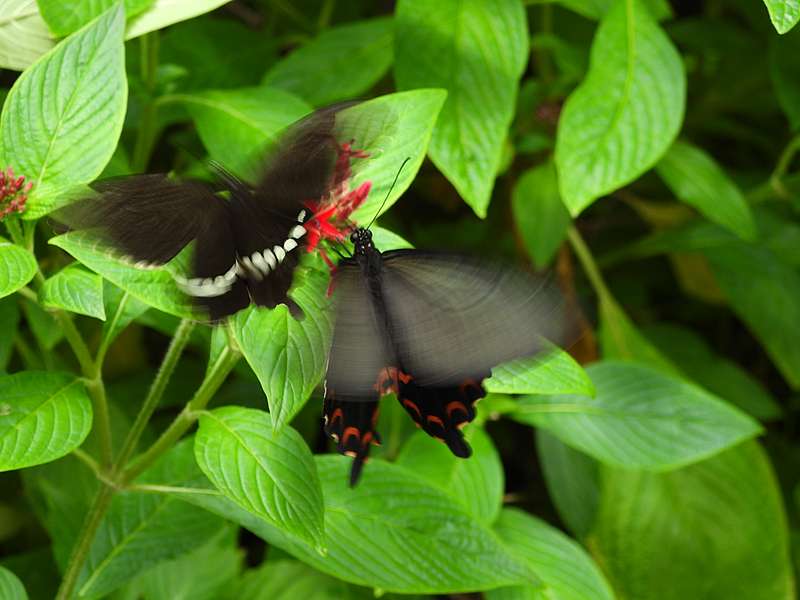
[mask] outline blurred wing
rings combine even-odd
[[[150,174],[133,176],[99,182],[93,185],[96,194],[79,200],[58,210],[52,217],[72,229],[93,230],[101,240],[135,262],[158,265],[168,262],[184,247],[205,230],[226,223],[227,215],[224,201],[215,195],[210,187],[198,182],[182,182],[172,181],[162,174]]]
[[[306,201],[317,201],[329,191],[334,176],[338,146],[333,134],[336,113],[347,105],[336,105],[316,112],[289,127],[277,140],[265,158],[259,182],[254,188],[218,167],[218,174],[230,192],[233,233],[250,297],[256,305],[272,307],[285,302],[296,315],[302,311],[287,296],[299,258],[300,251],[307,243],[306,229],[302,226],[311,215],[305,207]]]
[[[339,264],[335,277],[334,297],[336,304],[336,318],[332,344],[329,355],[325,383],[324,408],[325,433],[336,441],[338,452],[354,457],[349,484],[355,485],[372,444],[380,441],[375,429],[378,415],[378,402],[382,392],[381,377],[391,363],[380,302],[375,296],[370,282],[362,273],[359,266],[353,260],[345,260]]]
[[[545,279],[463,255],[409,250],[397,250],[383,254],[383,292],[394,350],[403,369],[413,376],[415,384],[421,387],[453,387],[488,376],[493,366],[510,359],[535,354],[544,349],[545,340],[562,341],[567,333],[563,302],[556,287]]]

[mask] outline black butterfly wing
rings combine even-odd
[[[386,367],[393,363],[385,327],[385,318],[375,282],[364,277],[359,266],[349,258],[339,264],[335,277],[334,295],[336,318],[332,343],[326,372],[324,406],[325,432],[336,441],[338,451],[354,458],[351,474],[351,485],[355,484],[369,452],[370,445],[379,441],[375,426],[378,414],[378,403],[381,393],[388,392],[381,385],[386,373]]]
[[[93,184],[94,194],[76,201],[56,211],[52,217],[72,229],[92,230],[101,240],[134,262],[160,266],[172,259],[191,241],[227,218],[223,200],[216,196],[211,188],[203,183],[190,181],[182,182],[172,180],[161,174],[147,174],[107,180]]]
[[[471,451],[460,430],[475,417],[474,403],[486,394],[480,383],[491,374],[491,368],[510,359],[536,354],[545,348],[548,340],[564,340],[568,332],[560,294],[549,280],[464,255],[410,250],[399,250],[382,254],[381,289],[394,356],[397,367],[395,384],[399,401],[416,423],[428,434],[443,441],[456,456],[469,457]]]
[[[328,192],[333,181],[338,153],[338,145],[334,133],[337,112],[347,105],[339,105],[317,111],[288,128],[277,140],[263,162],[262,173],[254,188],[225,172],[220,173],[231,193],[232,224],[238,252],[242,258],[243,272],[251,299],[257,305],[271,307],[286,302],[296,315],[300,310],[287,296],[306,239],[303,224],[311,215],[305,204],[310,201],[317,201]]]

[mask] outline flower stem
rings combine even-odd
[[[182,353],[189,339],[194,326],[193,322],[183,319],[179,325],[171,342],[157,374],[137,416],[123,444],[116,462],[119,468],[124,468],[128,460],[134,451],[145,428],[160,401]]]
[[[191,427],[197,419],[197,411],[204,409],[207,404],[225,380],[227,376],[239,360],[240,355],[228,346],[226,346],[208,371],[202,383],[192,398],[185,406],[176,418],[152,446],[135,460],[122,474],[119,480],[121,484],[126,485],[155,462],[158,458],[172,447]]]
[[[155,98],[157,66],[158,66],[159,42],[158,32],[152,32],[140,37],[141,59],[141,77],[148,94],[148,98],[142,112],[142,116],[134,147],[131,165],[134,172],[144,172],[147,168],[158,131],[158,112],[157,103]]]
[[[574,226],[570,226],[567,231],[567,235],[571,246],[581,264],[586,275],[601,300],[608,300],[612,299],[612,295],[608,288],[592,255],[590,250],[583,239],[580,234]]]
[[[788,143],[781,154],[774,170],[770,177],[769,182],[775,193],[781,198],[785,199],[789,197],[789,193],[783,184],[782,180],[789,168],[793,159],[800,149],[800,134],[796,134]]]

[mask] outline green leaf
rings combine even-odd
[[[293,319],[285,305],[280,305],[274,309],[252,307],[237,314],[233,320],[234,334],[245,358],[257,376],[266,395],[275,428],[280,431],[302,407],[324,374],[332,331],[331,313],[326,292],[328,279],[322,270],[301,267],[295,275],[295,286],[290,294],[304,311],[304,318],[300,320]]]
[[[769,58],[770,73],[775,93],[782,109],[788,118],[792,130],[797,131],[800,126],[800,29],[788,34],[770,39]]]
[[[322,552],[324,542],[324,508],[319,480],[310,450],[298,433],[288,426],[277,432],[273,429],[270,415],[265,412],[231,406],[218,409],[200,416],[200,425],[195,441],[195,455],[200,468],[221,492],[257,517],[312,544]]]
[[[10,242],[0,237],[0,298],[10,295],[27,284],[34,276],[38,267],[35,257],[25,249]]]
[[[710,248],[703,252],[710,262],[715,278],[725,294],[733,310],[755,334],[787,382],[795,389],[800,389],[800,347],[797,343],[800,335],[800,304],[797,300],[800,296],[800,272],[783,261],[781,257],[762,247],[740,243],[734,243],[724,247]]]
[[[655,167],[657,172],[677,197],[684,202],[694,207],[710,220],[719,224],[745,239],[753,239],[756,235],[755,223],[748,204],[741,191],[716,162],[703,150],[686,142],[676,141]]]
[[[595,518],[600,499],[599,466],[595,460],[565,444],[545,429],[538,429],[536,433],[536,448],[549,494],[562,520],[577,537],[583,538],[588,534]]]
[[[780,417],[782,413],[781,407],[770,395],[760,382],[732,361],[714,353],[703,338],[690,329],[669,323],[659,323],[647,327],[643,332],[648,339],[686,374],[696,382],[717,396],[728,401],[754,417],[763,420],[771,420]]]
[[[581,546],[557,529],[543,521],[518,509],[505,508],[494,528],[511,553],[527,563],[542,579],[546,591],[529,588],[515,588],[490,591],[485,594],[487,600],[503,600],[531,598],[544,598],[556,600],[613,600],[615,595],[599,568]]]
[[[7,600],[27,600],[28,596],[22,583],[11,571],[1,566],[0,567],[0,598]]]
[[[63,37],[77,30],[98,16],[117,2],[117,0],[92,0],[88,1],[82,0],[36,0],[42,17],[55,37]],[[124,0],[125,16],[131,17],[144,11],[152,4],[154,0]]]
[[[783,34],[792,29],[800,19],[800,5],[794,0],[763,0],[766,6],[772,23],[778,33]]]
[[[594,399],[584,396],[530,396],[520,399],[517,412],[511,416],[521,422],[546,428],[565,442],[606,464],[629,468],[668,470],[706,458],[761,432],[761,428],[756,421],[696,386],[648,367],[624,362],[600,362],[586,369],[598,390]]]
[[[235,88],[257,85],[266,67],[277,59],[278,41],[272,36],[264,35],[262,31],[253,29],[236,20],[215,18],[211,16],[189,20],[171,27],[161,35],[159,46],[159,63],[185,69],[185,73],[177,82],[182,90],[193,90]]]
[[[372,99],[344,110],[337,117],[337,126],[353,137],[357,148],[366,150],[371,156],[367,159],[354,162],[352,187],[356,188],[367,180],[372,183],[371,191],[366,201],[351,217],[357,223],[369,223],[385,200],[381,213],[387,211],[404,193],[409,188],[424,160],[436,121],[446,97],[445,91],[440,89],[419,89],[411,91],[389,94]],[[395,183],[398,169],[406,159],[410,159],[400,173]]]
[[[75,265],[71,265],[45,281],[40,292],[40,302],[45,307],[65,310],[105,320],[105,311],[103,303],[103,280],[100,276]]]
[[[393,22],[391,18],[378,18],[348,24],[328,29],[312,40],[294,51],[271,68],[264,77],[263,84],[283,89],[300,97],[316,107],[357,97],[365,93],[385,75],[393,61]]]
[[[88,183],[97,177],[111,157],[117,144],[124,120],[127,98],[123,41],[124,13],[121,5],[116,5],[82,29],[66,39],[22,74],[11,89],[0,116],[0,164],[8,164],[35,183],[23,218],[38,218],[54,208],[58,190],[77,184]]]
[[[478,522],[489,525],[495,521],[501,509],[504,486],[504,474],[499,455],[490,438],[481,428],[473,426],[466,430],[466,437],[473,451],[472,456],[467,460],[454,456],[446,446],[421,431],[416,432],[406,443],[397,459],[397,464],[407,467],[447,493]]]
[[[683,600],[687,598],[746,598],[750,600],[788,599],[794,597],[792,570],[788,552],[787,525],[779,489],[767,457],[755,442],[748,442],[690,467],[662,474],[607,469],[603,479],[603,497],[596,526],[591,536],[591,548],[620,597],[641,600]]]
[[[536,356],[517,359],[507,362],[492,369],[492,376],[484,381],[483,385],[487,392],[513,394],[581,394],[593,396],[595,392],[593,384],[584,370],[568,353],[556,347],[548,351]]]
[[[168,26],[209,12],[228,2],[230,0],[193,0],[189,2],[182,0],[154,0],[150,8],[130,21],[125,34],[125,39],[131,39],[156,30],[162,29]]]
[[[51,49],[55,43],[51,37],[46,25],[39,12],[36,0],[0,0],[0,15],[4,15],[0,22],[0,69],[4,68],[21,71]]]
[[[0,376],[0,471],[14,470],[52,461],[70,452],[79,446],[90,432],[92,421],[92,410],[91,403],[83,387],[78,380],[67,374],[28,371],[12,375]]]
[[[16,337],[20,316],[19,307],[15,298],[0,299],[0,333],[0,374],[4,373],[7,367],[13,352],[14,341]]]
[[[114,255],[110,249],[99,246],[96,239],[86,232],[70,232],[51,239],[49,243],[63,249],[84,265],[102,276],[147,305],[182,318],[196,317],[186,297],[178,288],[172,273],[178,273],[180,269],[173,262],[163,267],[154,269],[140,269]]]
[[[576,215],[598,198],[634,180],[657,162],[672,143],[680,128],[683,117],[686,91],[686,81],[681,58],[668,38],[637,0],[624,0],[614,4],[600,24],[592,46],[590,68],[585,80],[569,97],[560,116],[555,155],[562,198],[572,215]]]
[[[372,233],[373,241],[377,249],[378,248],[383,252],[390,250],[413,248],[412,244],[402,237],[394,232],[374,224],[370,229]]]
[[[144,573],[134,584],[145,600],[219,600],[225,589],[229,589],[241,568],[243,551],[237,547],[230,527],[227,527],[208,542],[199,548],[174,560],[160,562],[157,566]],[[240,596],[249,599],[253,596]]]
[[[395,78],[399,89],[438,87],[448,90],[448,97],[434,131],[430,149],[431,159],[478,216],[485,217],[495,178],[500,166],[503,147],[514,112],[518,84],[528,59],[528,41],[527,22],[523,4],[514,0],[492,0],[481,2],[402,0],[396,6]]]
[[[337,600],[371,600],[375,595],[368,590],[359,590],[366,593],[361,593],[351,586],[341,581],[319,572],[298,561],[282,559],[278,560],[269,559],[257,569],[247,571],[240,580],[228,589],[228,593],[222,597],[226,600],[329,600],[333,598]]]
[[[594,19],[601,19],[608,11],[616,0],[556,0],[562,5],[586,17]],[[669,18],[673,16],[673,12],[667,0],[643,0],[642,4],[649,10],[651,15],[657,20]]]
[[[347,484],[351,460],[345,456],[315,456],[326,504],[325,519],[328,551],[324,557],[308,545],[247,512],[225,498],[206,495],[191,495],[187,500],[241,524],[269,542],[291,553],[316,569],[353,583],[400,593],[450,593],[537,582],[530,570],[508,554],[492,531],[471,518],[452,498],[411,471],[397,465],[378,460],[367,465],[357,488],[350,488]],[[203,486],[199,480],[194,486]]]
[[[559,195],[557,176],[554,164],[549,162],[527,170],[518,180],[512,192],[512,205],[515,222],[528,252],[537,268],[544,268],[550,263],[565,237],[567,228],[571,221],[570,216]]]
[[[80,597],[98,598],[104,596],[147,569],[163,561],[187,554],[216,535],[223,527],[222,520],[200,508],[184,503],[179,496],[131,491],[115,496],[108,511],[102,521],[91,546],[87,560],[81,572],[77,587]],[[135,482],[179,487],[195,475],[194,466],[191,455],[185,454],[180,461],[160,460]]]
[[[253,87],[230,90],[213,90],[174,97],[185,103],[196,125],[200,136],[211,157],[232,171],[246,177],[252,177],[256,175],[260,166],[261,153],[280,131],[309,112],[312,108],[300,99],[282,90],[265,87]]]

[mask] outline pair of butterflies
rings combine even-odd
[[[380,442],[376,429],[379,397],[393,392],[417,425],[430,435],[445,442],[456,456],[467,457],[472,453],[460,429],[475,417],[474,403],[485,394],[481,383],[500,362],[541,352],[547,339],[562,337],[561,304],[553,288],[530,275],[459,254],[405,249],[383,252],[374,247],[369,229],[355,227],[347,218],[369,193],[369,182],[351,191],[351,160],[366,158],[336,120],[345,107],[336,106],[318,111],[288,128],[268,154],[259,181],[253,187],[219,168],[217,186],[191,181],[176,182],[162,175],[132,176],[95,185],[96,195],[66,206],[56,218],[73,228],[94,230],[103,241],[139,265],[161,265],[174,258],[190,241],[195,243],[190,277],[177,280],[180,287],[216,322],[252,304],[271,308],[285,302],[296,315],[301,310],[287,295],[302,251],[320,250],[327,262],[321,242],[339,243],[349,235],[355,251],[332,268],[335,324],[325,380],[324,411],[325,432],[336,441],[338,451],[354,457],[349,483],[356,484],[372,444]]]

